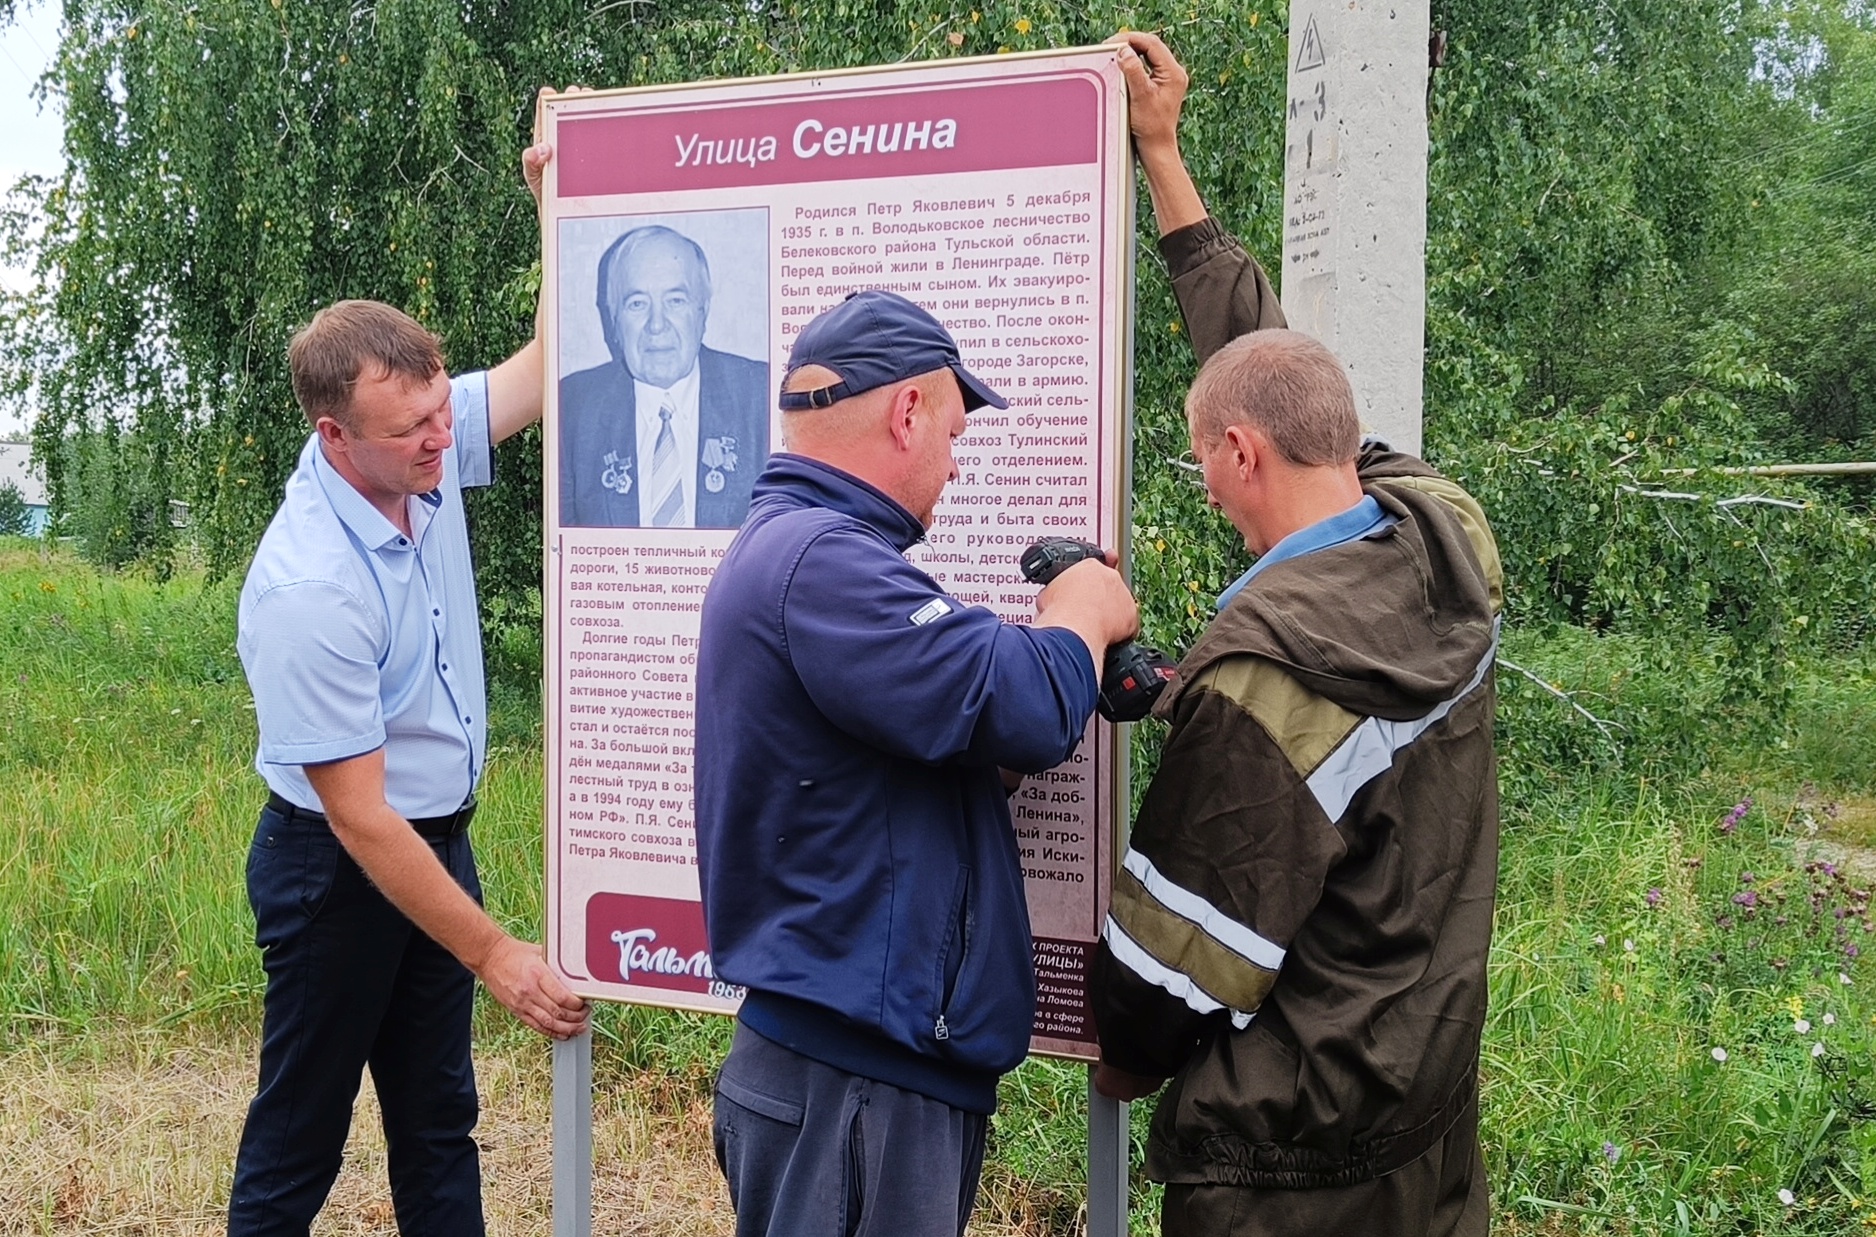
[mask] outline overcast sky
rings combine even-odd
[[[28,0],[17,13],[14,24],[0,26],[0,188],[10,188],[23,174],[52,174],[60,170],[60,120],[55,110],[43,110],[33,96],[32,86],[49,65],[57,45],[60,8],[58,0]],[[0,409],[0,434],[15,432],[25,428],[19,417],[9,410]],[[22,271],[0,267],[0,279],[15,288],[27,277]]]

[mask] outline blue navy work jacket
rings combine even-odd
[[[902,556],[925,532],[906,508],[858,478],[804,457],[777,453],[756,482],[748,517],[716,573],[703,604],[697,676],[695,773],[699,870],[713,965],[717,977],[750,990],[740,1017],[755,1031],[811,1058],[976,1112],[992,1110],[997,1079],[1025,1056],[1035,1006],[1032,946],[1018,853],[999,767],[1037,773],[1065,761],[1079,741],[1096,704],[1097,684],[1089,651],[1071,632],[1004,623],[988,610],[959,603]]]

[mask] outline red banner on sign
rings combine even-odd
[[[557,135],[558,193],[569,198],[739,186],[885,178],[1094,163],[1098,157],[1097,86],[1093,77],[1057,77],[1049,79],[833,96],[818,94],[798,101],[702,107],[561,119]]]
[[[586,964],[591,977],[606,983],[624,983],[671,990],[710,993],[714,979],[700,902],[600,892],[588,901],[586,917]]]

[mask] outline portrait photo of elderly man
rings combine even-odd
[[[646,224],[629,228],[609,244],[597,263],[595,294],[598,326],[610,359],[559,378],[560,523],[576,527],[733,528],[739,526],[750,502],[751,487],[768,454],[770,399],[767,363],[704,346],[714,296],[710,262],[699,242],[665,224]],[[767,231],[762,212],[724,212],[751,215],[750,223]],[[766,284],[755,290],[766,313]]]

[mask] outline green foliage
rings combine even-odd
[[[1167,28],[1202,86],[1192,101],[1193,167],[1222,213],[1265,253],[1277,246],[1280,111],[1285,41],[1280,9],[1015,5],[677,3],[605,6],[596,14],[568,1],[483,7],[405,0],[367,10],[331,3],[68,0],[64,43],[47,89],[65,102],[70,166],[59,181],[23,186],[0,223],[0,241],[38,267],[40,288],[15,298],[0,334],[0,388],[38,403],[37,442],[57,511],[79,516],[87,551],[106,564],[168,552],[167,533],[146,514],[185,498],[211,570],[236,570],[246,560],[306,436],[285,381],[284,343],[318,306],[345,295],[399,303],[443,336],[454,368],[494,364],[526,338],[538,276],[536,225],[515,167],[539,84],[637,85],[1088,43],[1127,23]],[[1142,506],[1167,527],[1195,526],[1201,503],[1164,460],[1184,450],[1178,399],[1191,369],[1167,286],[1146,244],[1140,252]],[[503,449],[499,485],[470,497],[484,596],[522,615],[539,571],[540,438],[532,432]],[[113,443],[129,457],[115,470],[86,463]]]
[[[0,536],[23,536],[31,531],[31,517],[23,497],[15,485],[9,482],[0,482]]]
[[[1801,652],[1789,721],[1748,745],[1723,711],[1722,639],[1664,660],[1652,639],[1565,629],[1544,638],[1513,632],[1506,656],[1608,722],[1618,746],[1545,688],[1509,668],[1499,672],[1504,818],[1499,906],[1485,1047],[1483,1123],[1499,1231],[1804,1235],[1848,1232],[1852,1197],[1876,1196],[1876,1104],[1866,1071],[1876,995],[1850,944],[1868,944],[1868,872],[1831,874],[1847,846],[1876,844],[1876,778],[1866,757],[1876,728],[1876,665],[1866,656],[1818,661]],[[99,573],[58,552],[0,556],[0,752],[0,1044],[80,1036],[106,1023],[207,1028],[257,1025],[261,976],[240,871],[262,789],[252,773],[253,719],[232,641],[235,587],[189,575],[158,583],[137,572]],[[1082,1196],[1086,1071],[1038,1059],[1006,1078],[991,1144],[987,1202],[1038,1233],[1073,1233]],[[542,892],[541,769],[532,699],[499,698],[474,838],[492,914],[518,932],[538,931]],[[597,1086],[649,1073],[680,1110],[705,1101],[730,1028],[727,1020],[607,1005],[597,1013]],[[535,1054],[539,1041],[484,999],[476,1021],[479,1044]],[[1135,1232],[1151,1232],[1157,1193],[1135,1181]],[[1136,1160],[1149,1105],[1135,1106]],[[1755,800],[1728,830],[1729,808]]]
[[[1502,1220],[1534,1230],[1560,1210],[1591,1231],[1837,1233],[1850,1223],[1842,1195],[1876,1191],[1876,1124],[1855,1070],[1870,998],[1818,969],[1838,938],[1736,910],[1742,870],[1806,908],[1818,883],[1798,816],[1753,814],[1730,836],[1714,825],[1747,792],[1796,805],[1801,781],[1867,795],[1873,706],[1867,665],[1818,656],[1868,646],[1876,564],[1866,484],[1763,482],[1714,470],[1782,458],[1867,458],[1876,434],[1870,125],[1876,122],[1876,43],[1870,6],[1814,0],[1636,0],[1618,5],[1439,2],[1452,50],[1430,93],[1426,454],[1477,493],[1498,529],[1510,583],[1510,659],[1608,723],[1606,734],[1517,670],[1500,671],[1507,846],[1488,1053],[1486,1127]],[[306,437],[285,380],[285,341],[318,306],[345,295],[384,298],[440,332],[456,370],[497,363],[527,336],[539,277],[537,227],[515,166],[539,84],[630,86],[1094,42],[1123,24],[1164,30],[1194,78],[1183,145],[1211,209],[1267,259],[1279,252],[1286,6],[1213,2],[1173,5],[658,0],[642,4],[150,0],[65,0],[66,32],[47,89],[64,104],[69,164],[61,178],[22,185],[0,211],[0,251],[37,267],[38,287],[0,296],[0,396],[31,403],[55,507],[94,562],[169,564],[168,500],[187,499],[210,568],[239,571]],[[110,1015],[150,1021],[252,1009],[256,976],[238,895],[252,736],[230,640],[232,592],[130,577],[108,582],[13,562],[0,569],[0,611],[22,638],[0,645],[0,1010],[13,1034]],[[520,926],[538,921],[539,436],[503,447],[499,485],[471,497],[497,721],[478,832],[496,915]],[[1151,639],[1186,648],[1247,556],[1185,469],[1181,400],[1194,367],[1141,205],[1135,344],[1134,568]],[[990,1177],[1023,1184],[1040,1228],[1072,1224],[1083,1086],[1078,1070],[1031,1062],[1009,1081]],[[724,1024],[634,1009],[602,1014],[603,1068],[662,1070],[698,1089]],[[1820,1065],[1792,1035],[1791,999],[1844,1027]],[[109,735],[143,736],[131,762]]]
[[[1868,659],[1801,666],[1792,679],[1798,706],[1762,743],[1740,744],[1734,721],[1714,705],[1727,691],[1716,648],[1688,649],[1670,665],[1649,639],[1561,631],[1549,639],[1514,638],[1507,653],[1619,729],[1619,751],[1548,691],[1515,673],[1500,672],[1505,825],[1485,1063],[1489,1169],[1510,1215],[1530,1223],[1561,1215],[1588,1232],[1848,1232],[1871,1188],[1873,1121],[1865,1064],[1872,1045],[1862,963],[1872,868],[1864,851],[1856,879],[1829,867],[1850,835],[1832,822],[1870,786],[1864,762],[1838,759],[1839,739],[1867,731]]]
[[[210,570],[241,567],[306,437],[285,381],[284,342],[317,306],[344,295],[403,304],[442,335],[456,369],[498,362],[526,336],[539,277],[535,223],[515,168],[540,83],[627,86],[1084,43],[1125,24],[1163,29],[1193,74],[1183,144],[1207,202],[1260,255],[1278,253],[1286,11],[1235,4],[1180,6],[724,3],[702,0],[585,9],[566,0],[483,7],[405,0],[366,11],[334,3],[69,0],[61,54],[45,88],[65,103],[70,164],[60,179],[21,186],[0,218],[0,248],[36,263],[43,281],[0,315],[0,389],[41,408],[35,436],[56,505],[96,562],[167,561],[167,500],[186,499]],[[1653,0],[1611,7],[1500,0],[1435,8],[1452,50],[1432,82],[1426,453],[1479,491],[1503,538],[1515,620],[1727,634],[1738,700],[1777,686],[1790,645],[1864,638],[1857,602],[1872,586],[1864,487],[1749,485],[1713,475],[1671,480],[1664,470],[1760,462],[1781,451],[1852,452],[1871,421],[1867,229],[1876,204],[1858,171],[1876,96],[1876,47],[1863,9],[1779,0]],[[1186,471],[1181,397],[1194,369],[1142,204],[1136,331],[1135,565],[1152,638],[1179,649],[1201,630],[1212,597],[1247,561]],[[498,679],[538,674],[539,435],[532,431],[503,450],[499,485],[470,497]],[[1749,494],[1811,503],[1805,512],[1718,501]],[[1700,502],[1643,497],[1659,488],[1702,494]]]
[[[1860,334],[1827,296],[1787,295],[1789,261],[1823,216],[1803,217],[1783,188],[1791,157],[1826,159],[1836,127],[1792,96],[1793,82],[1814,93],[1831,74],[1869,82],[1872,64],[1809,58],[1811,31],[1849,22],[1826,7],[1711,0],[1572,7],[1508,0],[1435,12],[1452,29],[1453,55],[1432,91],[1426,392],[1428,457],[1474,491],[1493,520],[1505,559],[1512,621],[1655,632],[1678,648],[1721,635],[1725,707],[1768,716],[1782,704],[1792,650],[1801,645],[1852,645],[1868,639],[1867,599],[1876,583],[1871,527],[1859,490],[1841,485],[1772,483],[1713,470],[1772,461],[1778,452],[1831,456],[1802,428],[1808,388],[1823,380],[1825,352],[1854,353]],[[1836,202],[1823,214],[1850,228],[1855,215]],[[1768,341],[1809,338],[1810,357]]]
[[[1798,3],[1779,41],[1779,83],[1788,90],[1782,126],[1767,129],[1756,155],[1771,173],[1753,206],[1756,227],[1740,275],[1728,293],[1723,313],[1749,327],[1752,354],[1793,377],[1790,385],[1747,402],[1757,427],[1782,450],[1814,452],[1824,458],[1868,458],[1876,443],[1876,260],[1866,240],[1876,217],[1876,179],[1871,176],[1870,126],[1876,123],[1876,16],[1864,5]]]
[[[1761,101],[1749,78],[1763,7],[1751,0],[1646,0],[1618,5],[1561,6],[1542,0],[1500,0],[1491,4],[1436,4],[1435,24],[1451,29],[1449,64],[1434,77],[1430,121],[1428,407],[1433,424],[1472,410],[1475,382],[1526,417],[1642,382],[1667,385],[1678,360],[1673,339],[1631,328],[1638,307],[1659,303],[1688,265],[1729,241],[1739,230],[1740,182],[1723,164],[1753,127],[1742,122]],[[1493,427],[1465,425],[1464,435]]]
[[[0,555],[0,774],[0,1001],[0,1038],[82,1026],[113,1011],[151,1021],[250,999],[255,990],[241,905],[221,891],[239,891],[241,863],[250,744],[241,732],[246,695],[232,648],[232,589],[204,593],[197,582],[160,584],[132,577],[106,580],[58,555],[49,560],[17,551]],[[211,897],[182,893],[206,880],[220,887]]]
[[[162,575],[169,570],[176,540],[169,516],[172,468],[182,445],[174,439],[144,428],[119,428],[106,422],[100,426],[78,426],[57,444],[68,515],[63,526],[75,536],[81,552],[91,563],[116,568],[140,561]]]
[[[1784,676],[1798,646],[1852,647],[1871,636],[1868,600],[1876,586],[1876,523],[1818,485],[1720,475],[1710,469],[1737,460],[1744,419],[1737,405],[1716,389],[1724,379],[1712,369],[1688,388],[1652,403],[1613,395],[1595,412],[1506,422],[1500,434],[1451,448],[1443,465],[1491,511],[1505,560],[1520,566],[1509,597],[1514,621],[1652,630],[1677,650],[1717,633],[1728,647],[1722,658],[1732,703],[1774,712],[1782,702]],[[1672,475],[1686,466],[1704,468],[1694,478]]]

